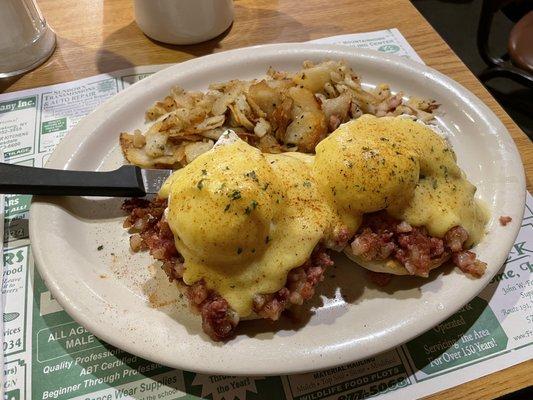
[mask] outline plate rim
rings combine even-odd
[[[144,88],[177,70],[230,56],[246,55],[250,52],[257,51],[271,52],[275,55],[302,53],[302,59],[311,51],[329,54],[341,59],[340,53],[357,53],[358,56],[372,60],[386,61],[421,74],[432,81],[443,85],[477,106],[484,115],[489,115],[498,125],[498,130],[508,142],[521,167],[517,182],[523,195],[519,197],[517,208],[524,209],[526,196],[525,175],[523,163],[515,143],[506,127],[485,103],[462,85],[436,70],[423,64],[394,55],[381,53],[373,50],[363,49],[340,45],[301,43],[281,43],[277,44],[258,45],[226,51],[195,58],[163,69],[114,95],[81,120],[60,142],[47,161],[46,167],[68,169],[68,165],[78,154],[79,149],[90,136],[85,133],[97,128],[99,124],[90,125],[96,120],[100,120],[101,116],[110,112],[119,99],[132,93],[142,93]],[[40,196],[34,196],[30,207],[29,228],[31,250],[41,277],[54,297],[74,320],[102,340],[116,347],[154,362],[189,371],[211,374],[252,375],[273,375],[301,373],[332,367],[381,353],[403,344],[426,331],[449,317],[483,290],[486,284],[468,294],[468,299],[454,302],[453,306],[448,306],[446,311],[439,315],[439,321],[423,324],[424,330],[418,329],[411,333],[404,328],[395,343],[387,343],[376,346],[377,350],[360,356],[343,348],[332,352],[328,357],[315,357],[313,365],[303,363],[299,367],[292,363],[282,368],[273,368],[263,363],[255,363],[252,371],[246,364],[239,367],[233,364],[224,370],[211,367],[208,362],[200,366],[183,359],[171,364],[165,358],[147,351],[140,346],[123,341],[118,337],[108,334],[105,328],[95,323],[72,304],[62,291],[60,282],[53,278],[53,270],[43,262],[44,257],[41,251],[39,230]],[[61,160],[63,149],[76,145],[75,150],[65,162]],[[520,228],[520,223],[509,227],[513,229],[511,237],[516,238]],[[514,238],[501,260],[503,262],[514,242]],[[497,268],[490,276],[483,277],[487,282],[498,272]]]

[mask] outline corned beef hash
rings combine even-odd
[[[247,144],[230,131],[222,136],[213,148],[170,176],[153,201],[137,199],[126,201],[123,207],[129,214],[124,226],[134,232],[129,241],[133,250],[148,250],[159,261],[170,279],[185,284],[187,296],[192,307],[201,314],[204,330],[213,340],[225,340],[232,336],[240,320],[258,318],[277,320],[285,309],[302,303],[312,297],[327,268],[332,265],[331,251],[343,251],[360,265],[379,274],[383,281],[392,274],[428,277],[430,270],[449,260],[465,272],[475,276],[483,275],[485,265],[468,249],[481,239],[487,217],[483,209],[474,198],[475,187],[468,182],[456,163],[454,154],[444,139],[423,124],[401,117],[377,117],[365,115],[356,120],[342,125],[316,147],[316,155],[297,153],[266,154]]]

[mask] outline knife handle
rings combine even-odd
[[[0,163],[0,193],[11,194],[23,194],[61,196],[97,196],[120,197],[140,197],[146,195],[140,168],[132,165],[125,165],[114,171],[102,172],[59,170],[32,167],[10,164]]]

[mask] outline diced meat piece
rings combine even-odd
[[[124,226],[130,229],[130,232],[138,232],[130,237],[130,246],[133,251],[141,251],[149,249],[152,256],[158,260],[165,261],[172,259],[178,259],[178,253],[175,247],[173,235],[167,222],[163,221],[162,218],[167,204],[167,200],[156,199],[151,202],[141,199],[131,199],[124,202],[122,209],[126,211],[130,214],[126,219]]]
[[[138,208],[143,210],[147,209],[151,202],[145,199],[137,198],[131,198],[133,199],[128,199],[123,202],[122,206],[122,210],[128,213],[131,213],[134,209]]]
[[[270,319],[274,321],[278,320],[282,312],[285,310],[287,302],[290,296],[289,290],[285,286],[273,295],[267,295],[264,304],[262,308],[258,310],[254,310],[259,315],[264,318]]]
[[[154,258],[163,261],[179,256],[175,246],[174,237],[166,221],[161,220],[156,224],[154,232],[150,232],[140,233],[150,249],[150,253]]]
[[[180,262],[175,258],[163,262],[162,267],[163,271],[165,272],[168,277],[170,282],[175,281],[179,281],[182,279],[184,270],[184,263]]]
[[[187,295],[190,301],[195,304],[198,305],[202,304],[207,298],[209,293],[207,288],[204,283],[200,281],[189,287],[187,291]]]
[[[396,231],[400,233],[406,233],[411,232],[413,228],[412,227],[410,224],[405,221],[401,221],[396,227]]]
[[[340,251],[347,245],[350,239],[350,233],[347,227],[341,227],[334,235],[334,243],[330,244],[330,247],[337,249]]]
[[[505,226],[512,221],[512,218],[509,216],[501,216],[500,215],[499,220],[500,225]]]
[[[444,239],[430,236],[424,227],[414,227],[404,221],[399,221],[389,215],[384,211],[365,215],[361,226],[351,244],[352,252],[366,261],[383,261],[389,259],[394,259],[399,261],[411,275],[427,277],[431,269],[443,263],[453,255],[452,261],[465,272],[478,276],[484,272],[485,264],[477,260],[472,252],[474,259],[466,263],[465,259],[465,244],[468,239],[468,232],[460,226],[453,227],[445,234]],[[458,260],[462,261],[461,266],[457,264]]]
[[[462,251],[452,254],[452,261],[464,272],[472,275],[476,277],[481,277],[485,272],[487,264],[476,259],[476,254],[470,251]]]
[[[316,286],[323,280],[323,276],[325,269],[333,265],[333,262],[326,251],[318,247],[313,253],[310,259],[303,265],[290,271],[287,278],[286,286],[274,294],[264,295],[256,295],[254,299],[254,311],[263,318],[277,320],[285,309],[292,305],[301,305],[305,301],[310,299],[314,295]]]
[[[427,277],[434,258],[438,258],[444,253],[444,247],[441,239],[430,237],[423,228],[414,228],[411,232],[399,235],[398,240],[399,247],[394,256],[401,262],[402,262],[410,274]]]
[[[226,300],[219,296],[215,296],[205,301],[201,306],[202,326],[205,333],[212,339],[216,341],[221,341],[226,340],[234,336],[235,329],[239,321],[237,314],[230,309]]]
[[[444,237],[446,244],[453,252],[457,252],[462,250],[464,245],[468,238],[468,233],[465,229],[460,226],[456,226],[447,231]]]
[[[365,228],[354,240],[351,245],[352,250],[354,254],[368,261],[379,260],[386,260],[395,249],[395,245],[391,241],[393,234],[392,232],[375,233],[369,228]]]

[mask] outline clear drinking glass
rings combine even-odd
[[[55,34],[47,24],[34,0],[0,0],[0,78],[10,77],[33,69],[46,60],[52,53],[55,47]]]

